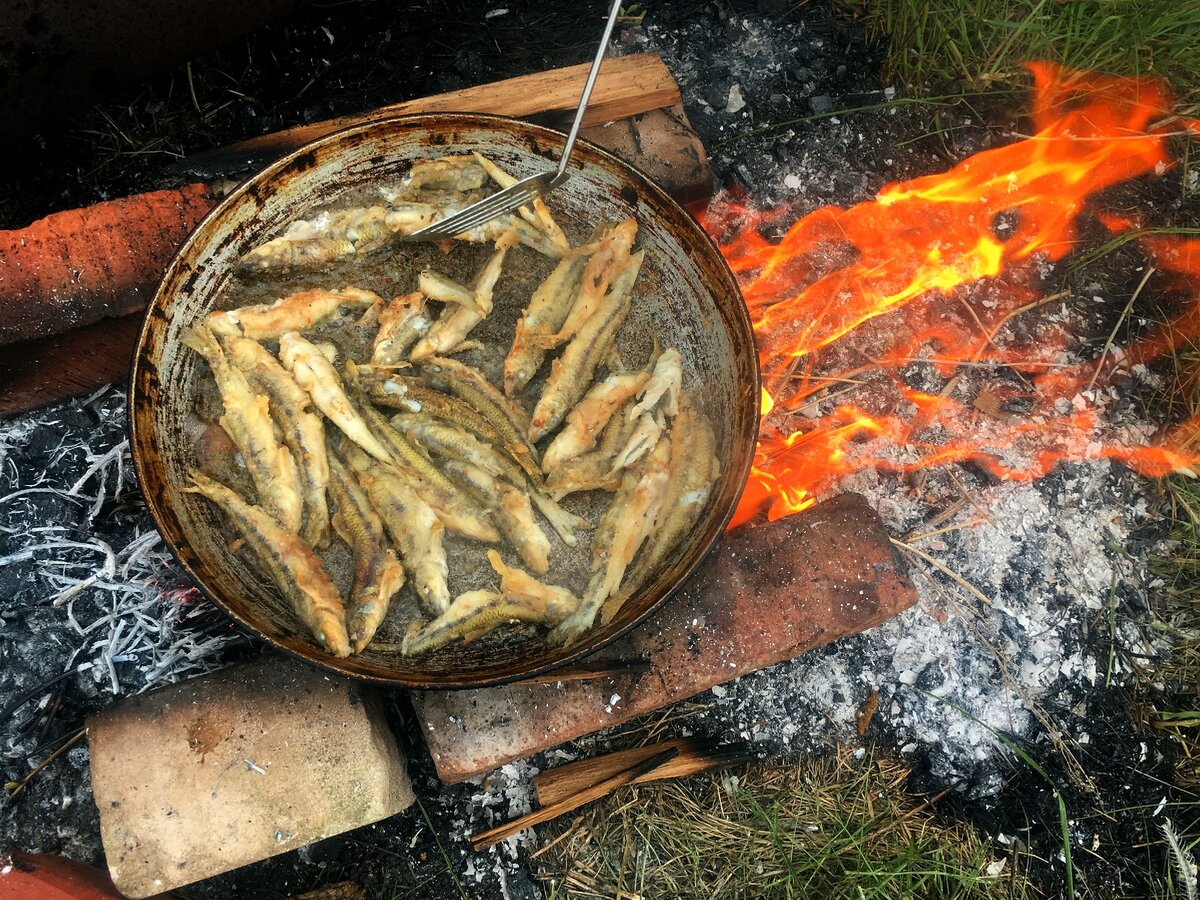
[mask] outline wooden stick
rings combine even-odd
[[[679,751],[671,747],[592,786],[567,797],[555,804],[547,805],[531,813],[489,830],[472,836],[472,847],[477,851],[487,848],[527,828],[550,820],[600,798],[650,772],[677,756]]]
[[[754,758],[745,745],[739,744],[717,747],[709,743],[685,738],[608,754],[567,764],[540,773],[532,779],[539,805],[549,806],[602,781],[666,749],[675,749],[679,753],[673,759],[631,782],[638,783],[688,776],[715,768],[736,765],[750,761]]]
[[[519,118],[566,113],[575,110],[590,64],[584,64],[516,77],[488,84],[385,106],[371,111],[310,124],[240,142],[222,152],[282,153],[340,129],[400,114],[464,111],[499,114]],[[598,77],[584,120],[584,126],[597,125],[681,103],[680,90],[662,60],[656,54],[635,54],[606,60]]]
[[[595,680],[607,677],[644,674],[650,670],[650,663],[644,660],[622,661],[616,660],[609,662],[585,663],[565,667],[514,681],[513,684],[549,684]]]

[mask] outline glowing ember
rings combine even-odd
[[[1194,470],[1200,455],[1188,449],[1199,423],[1188,423],[1153,445],[1145,427],[1115,428],[1102,415],[1112,384],[1200,334],[1196,284],[1200,284],[1200,244],[1157,235],[1142,242],[1157,271],[1171,274],[1187,294],[1179,315],[1127,348],[1108,344],[1094,361],[1078,364],[1079,337],[1058,317],[1044,315],[1071,298],[1043,295],[1039,283],[1046,266],[1078,248],[1078,227],[1091,194],[1134,177],[1163,174],[1173,163],[1166,136],[1183,131],[1200,134],[1200,123],[1171,117],[1171,95],[1157,79],[1118,79],[1034,63],[1034,136],[976,154],[947,172],[886,186],[875,199],[850,208],[821,207],[793,224],[777,242],[759,232],[779,225],[780,212],[758,212],[726,199],[711,206],[704,225],[716,236],[741,284],[755,325],[763,373],[763,429],[751,478],[732,524],[743,523],[765,507],[772,520],[805,508],[837,479],[869,467],[907,472],[951,462],[973,461],[1002,479],[1038,479],[1066,459],[1113,458],[1151,476]],[[1095,214],[1114,234],[1136,227],[1136,222]],[[911,386],[923,374],[939,376],[941,388],[934,393]],[[1156,292],[1173,287],[1156,276]]]

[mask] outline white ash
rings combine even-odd
[[[738,679],[713,691],[714,709],[709,718],[722,723],[727,736],[760,742],[771,752],[815,751],[830,737],[854,741],[859,714],[873,691],[879,692],[874,724],[901,754],[920,758],[939,780],[965,779],[977,793],[1000,788],[997,766],[1006,753],[993,732],[1022,736],[1036,727],[1030,705],[1045,707],[1069,738],[1083,734],[1084,719],[1070,710],[1107,682],[1120,685],[1130,676],[1124,653],[1153,654],[1141,629],[1124,622],[1109,636],[1106,623],[1109,603],[1143,597],[1143,560],[1126,550],[1132,529],[1147,517],[1149,483],[1105,461],[1064,465],[1059,472],[1036,483],[1004,482],[971,490],[977,506],[968,505],[945,525],[964,526],[913,544],[962,577],[991,601],[988,606],[922,560],[907,558],[921,597],[919,605],[874,629],[773,668]],[[895,533],[917,532],[928,513],[896,477],[871,472],[848,479],[841,487],[866,494]],[[1110,672],[1106,649],[1111,639],[1116,648]]]
[[[0,424],[0,709],[29,696],[0,726],[0,764],[6,780],[20,779],[83,724],[83,717],[124,697],[222,665],[227,651],[242,640],[224,617],[195,591],[169,553],[149,518],[135,484],[126,436],[124,394],[109,388],[83,400],[60,404]],[[90,862],[97,852],[95,810],[90,798],[86,746],[79,743],[29,785],[18,802],[0,809],[0,826],[29,850],[45,845]]]

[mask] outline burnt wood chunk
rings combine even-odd
[[[0,232],[0,344],[43,337],[136,311],[145,306],[179,244],[214,204],[205,185],[195,183],[177,190],[155,191],[50,215],[23,229]]]
[[[646,659],[652,664],[649,673],[562,684],[524,684],[455,692],[414,692],[412,698],[441,780],[455,784],[536,752],[648,713],[737,677],[795,657],[808,650],[877,625],[917,602],[916,592],[881,520],[861,495],[846,494],[774,523],[750,523],[729,533],[674,597],[638,628],[591,659]]]

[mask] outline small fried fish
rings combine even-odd
[[[601,623],[608,624],[626,599],[639,588],[653,571],[680,543],[697,521],[707,502],[720,471],[715,435],[708,417],[698,410],[687,395],[681,395],[678,402],[678,410],[670,432],[670,455],[667,467],[669,474],[664,496],[651,532],[632,570],[628,572],[619,591],[606,601],[601,611]]]
[[[378,329],[372,345],[371,364],[381,366],[393,366],[403,361],[409,348],[428,331],[431,323],[423,295],[420,291],[393,298],[380,312]]]
[[[311,548],[292,530],[282,526],[260,508],[248,504],[225,486],[193,469],[191,476],[193,486],[184,491],[202,494],[222,509],[260,561],[296,614],[314,637],[327,651],[338,657],[348,656],[351,650],[345,624],[345,610],[340,594]]]
[[[466,402],[489,422],[501,436],[505,448],[533,481],[540,484],[541,474],[538,455],[529,438],[529,421],[523,410],[516,406],[489,382],[485,376],[477,370],[458,361],[443,357],[431,357],[423,361],[420,369],[421,375],[433,387],[451,394]]]
[[[401,558],[426,611],[433,615],[441,614],[449,605],[448,566],[442,542],[444,527],[434,510],[423,500],[410,481],[395,469],[375,463],[355,448],[346,448],[346,461],[355,472],[371,503],[398,548]]]
[[[628,219],[613,227],[597,246],[589,258],[583,273],[581,284],[569,313],[558,332],[538,337],[534,342],[546,349],[551,349],[572,338],[599,308],[612,281],[629,263],[631,247],[636,236],[637,226],[633,219]]]
[[[665,428],[665,421],[661,412],[656,414],[645,412],[635,418],[633,428],[625,445],[614,457],[612,471],[616,472],[632,465],[654,449]]]
[[[607,425],[615,411],[638,392],[650,377],[648,373],[642,372],[622,375],[611,375],[591,387],[577,406],[568,413],[566,424],[551,443],[543,455],[542,463],[544,471],[550,472],[564,463],[585,453],[593,448],[599,435]]]
[[[368,309],[383,303],[382,298],[372,292],[349,285],[340,290],[311,289],[294,293],[269,304],[261,304],[210,312],[204,320],[215,333],[222,336],[241,336],[259,341],[276,340],[287,331],[305,332],[340,315],[343,309]]]
[[[443,466],[448,475],[462,485],[480,502],[489,507],[504,537],[517,551],[525,565],[539,574],[545,574],[549,567],[550,542],[536,522],[529,495],[470,462],[451,460]]]
[[[247,338],[230,337],[225,342],[231,361],[269,397],[270,412],[295,460],[303,494],[304,520],[301,537],[313,547],[322,548],[328,545],[330,521],[326,493],[329,477],[324,424],[321,416],[313,410],[311,398],[272,354],[257,342]]]
[[[578,293],[588,256],[584,251],[576,250],[564,257],[545,280],[539,285],[517,323],[513,345],[504,362],[504,393],[510,397],[520,392],[540,369],[547,352],[535,339],[556,332],[562,327]],[[599,228],[595,234],[604,233]]]
[[[222,399],[224,411],[219,422],[237,448],[253,481],[259,501],[265,511],[290,531],[299,532],[302,523],[304,502],[300,474],[291,452],[276,436],[276,429],[269,412],[269,397],[256,392],[243,372],[231,363],[216,338],[204,323],[199,323],[184,336],[183,343],[201,354],[209,364]]]
[[[590,627],[604,602],[619,589],[626,570],[644,541],[649,537],[665,498],[669,478],[670,438],[663,438],[656,446],[642,466],[626,471],[621,487],[598,527],[593,539],[593,575],[578,610],[547,637],[553,645],[572,644]]]
[[[448,304],[439,317],[412,349],[410,357],[414,362],[448,352],[462,342],[468,333],[491,312],[493,292],[502,270],[506,254],[515,242],[515,232],[508,232],[496,241],[496,249],[472,282],[470,289],[474,299],[474,304]]]
[[[501,578],[501,593],[478,589],[458,596],[442,616],[422,627],[414,623],[402,644],[402,653],[409,655],[432,651],[460,637],[469,642],[499,626],[512,621],[522,621],[552,626],[562,622],[578,608],[580,601],[568,589],[541,583],[521,570],[505,565],[495,550],[488,552],[489,561]]]
[[[337,371],[320,349],[294,332],[289,332],[280,337],[280,359],[311,398],[315,406],[350,439],[376,459],[383,462],[393,462],[392,457],[371,431],[362,417],[349,401]]]
[[[500,536],[487,511],[476,504],[436,466],[422,450],[397,431],[379,411],[354,387],[352,401],[372,432],[387,449],[399,472],[409,480],[425,502],[433,508],[446,528],[457,534],[487,543],[498,541]]]
[[[405,583],[405,572],[386,542],[383,523],[360,484],[335,455],[331,454],[329,462],[331,474],[330,492],[335,510],[332,520],[333,527],[354,555],[354,570],[347,612],[347,629],[354,652],[361,652],[370,642],[387,612],[391,599]]]
[[[629,308],[631,292],[644,257],[644,251],[638,251],[614,278],[610,289],[599,309],[586,322],[569,344],[561,357],[552,364],[551,373],[531,419],[530,440],[536,442],[553,431],[581,398],[601,361],[606,357]]]
[[[650,412],[661,403],[661,407],[667,416],[675,416],[678,406],[678,401],[682,388],[682,360],[678,350],[671,348],[666,350],[658,357],[651,377],[645,386],[633,411],[634,416]]]
[[[346,362],[346,373],[353,371],[359,386],[375,404],[410,413],[424,412],[465,428],[489,443],[502,444],[502,438],[490,423],[466,403],[431,387],[419,377],[400,375],[386,369],[379,369],[368,366],[355,366],[353,362]]]
[[[402,184],[402,190],[409,193],[421,190],[450,191],[466,192],[480,188],[488,176],[484,168],[473,156],[446,156],[429,160],[425,160],[414,163]]]
[[[461,460],[482,468],[493,476],[505,478],[511,483],[519,485],[526,483],[524,474],[509,455],[490,445],[482,442],[469,432],[452,424],[425,413],[402,413],[392,417],[390,421],[394,429],[442,458]]]
[[[543,231],[554,245],[564,254],[569,251],[570,245],[564,233],[553,218],[547,205],[541,197],[535,197],[530,207],[521,207],[519,213],[526,221]],[[502,189],[506,189],[517,183],[518,179],[505,171],[482,154],[475,152],[473,156],[486,172]]]

